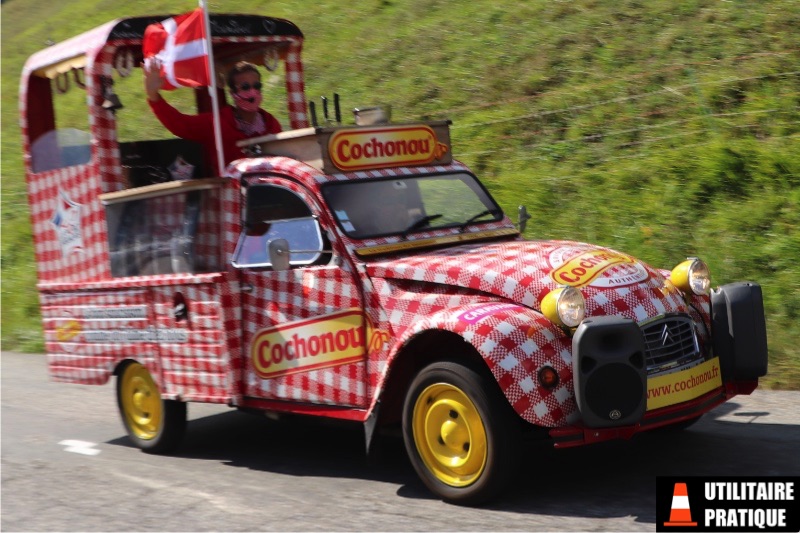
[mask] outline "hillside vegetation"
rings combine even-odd
[[[569,238],[613,247],[669,269],[687,256],[700,256],[710,265],[715,285],[740,280],[759,281],[765,293],[770,349],[770,371],[765,387],[800,389],[800,120],[800,14],[796,0],[654,0],[646,1],[364,0],[345,2],[325,0],[228,0],[209,3],[212,12],[262,13],[294,20],[304,32],[308,97],[341,95],[346,108],[378,102],[391,103],[395,121],[451,118],[454,155],[472,167],[513,218],[519,204],[526,204],[533,218],[525,235],[530,238]],[[107,0],[6,0],[2,7],[2,348],[40,350],[42,346],[15,102],[22,63],[49,39],[57,42],[119,16],[182,13],[195,7],[194,2],[146,0],[130,3]],[[130,128],[159,128],[135,122],[147,115],[138,71],[123,97]]]

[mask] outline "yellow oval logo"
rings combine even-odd
[[[366,170],[396,166],[423,165],[440,158],[448,149],[446,145],[439,143],[433,130],[425,125],[345,130],[339,130],[331,136],[328,149],[330,159],[337,168],[346,171]]]
[[[352,363],[362,360],[365,355],[365,344],[362,312],[356,308],[344,311],[263,329],[256,333],[251,345],[251,357],[256,374],[263,379],[268,379],[283,375]]]
[[[556,283],[572,286],[582,286],[589,283],[611,266],[622,263],[634,263],[633,259],[627,256],[603,250],[592,250],[581,254],[572,258],[551,272],[551,276]]]
[[[69,320],[56,327],[55,332],[56,340],[59,342],[66,342],[70,341],[79,335],[82,330],[81,324],[76,320]]]

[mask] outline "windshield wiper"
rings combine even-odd
[[[434,214],[432,215],[427,215],[417,220],[410,225],[401,233],[401,237],[405,239],[409,233],[426,225],[430,222],[437,219],[442,217],[442,214]]]
[[[496,216],[502,212],[498,209],[487,209],[471,217],[460,226],[459,230],[462,231],[468,226],[477,220],[488,215],[492,215]]]

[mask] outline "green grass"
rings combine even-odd
[[[340,93],[345,108],[390,102],[395,121],[450,118],[454,155],[474,169],[508,213],[524,202],[533,216],[526,233],[529,238],[567,238],[604,244],[633,254],[657,266],[669,268],[687,256],[698,255],[709,263],[716,284],[749,279],[763,284],[768,321],[770,368],[765,387],[800,389],[800,113],[800,13],[794,0],[775,0],[759,2],[704,0],[601,1],[597,0],[515,2],[479,0],[261,1],[230,0],[209,3],[213,12],[262,13],[294,20],[306,35],[304,52],[308,97]],[[107,0],[7,0],[2,6],[2,319],[2,339],[4,349],[42,349],[15,101],[22,63],[49,39],[60,41],[116,17],[189,11],[195,4],[149,0],[130,4]],[[126,107],[121,113],[121,135],[165,135],[145,109],[138,72],[118,87]]]

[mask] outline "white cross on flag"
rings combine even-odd
[[[199,7],[193,11],[149,25],[145,30],[143,42],[143,54],[148,67],[154,57],[161,65],[161,76],[164,81],[162,89],[171,90],[181,87],[197,87],[210,85],[208,54],[203,8]]]

